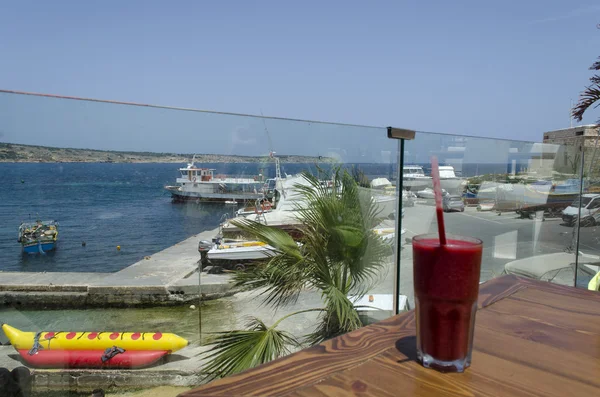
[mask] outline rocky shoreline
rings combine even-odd
[[[188,163],[194,154],[165,153],[119,151],[108,151],[88,149],[62,148],[6,143],[0,143],[0,163],[72,163],[76,162],[87,163]],[[250,156],[207,154],[196,154],[196,162],[201,163],[248,163],[269,162],[269,156]],[[333,159],[322,157],[283,155],[276,155],[282,163],[297,163],[332,162]]]

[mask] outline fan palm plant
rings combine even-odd
[[[319,291],[325,306],[289,314],[268,327],[260,319],[250,318],[248,329],[215,333],[212,347],[207,353],[209,362],[204,371],[214,377],[226,376],[272,360],[289,352],[291,348],[302,346],[301,342],[288,333],[275,329],[287,317],[308,311],[318,311],[319,315],[317,325],[302,341],[311,345],[359,328],[363,325],[353,302],[348,298],[349,294],[360,296],[376,281],[385,260],[390,254],[390,246],[370,230],[379,222],[377,209],[371,200],[362,198],[356,183],[350,173],[336,168],[326,178],[327,182],[308,173],[302,175],[309,184],[295,186],[296,190],[304,200],[302,207],[297,208],[299,218],[302,222],[301,231],[303,236],[299,244],[282,230],[245,219],[232,221],[238,228],[273,247],[276,253],[267,261],[245,272],[237,272],[233,278],[237,286],[254,290],[259,290],[264,302],[276,309],[296,302],[303,290]]]
[[[575,107],[572,110],[572,116],[576,121],[580,122],[588,108],[595,104],[594,109],[600,105],[600,76],[596,74],[589,79],[591,83],[581,94],[579,100]],[[600,56],[597,61],[593,63],[589,69],[599,71],[600,69]],[[600,125],[600,118],[596,123]]]

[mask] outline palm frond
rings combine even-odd
[[[268,226],[258,222],[247,219],[233,219],[231,223],[245,232],[251,235],[258,240],[266,243],[273,247],[278,253],[291,256],[301,260],[302,256],[300,253],[299,247],[289,234],[280,229]]]
[[[358,188],[356,182],[348,172],[336,167],[326,174],[319,168],[319,177],[304,172],[304,183],[294,186],[295,193],[301,196],[303,204],[297,208],[298,217],[301,221],[302,241],[301,247],[286,233],[279,229],[248,220],[233,220],[232,223],[251,236],[270,245],[275,249],[275,253],[268,261],[234,275],[236,285],[251,289],[260,289],[266,303],[276,307],[294,302],[298,299],[300,292],[307,288],[320,290],[325,303],[316,328],[305,338],[311,345],[358,328],[363,325],[355,308],[347,295],[352,291],[364,291],[379,275],[389,253],[389,246],[371,230],[378,222],[378,210],[369,193]],[[218,377],[237,372],[285,353],[287,346],[292,346],[294,341],[290,334],[275,332],[276,324],[269,328],[257,319],[252,319],[249,330],[218,333],[209,355],[210,363],[206,370]]]
[[[589,86],[581,93],[580,98],[578,102],[572,111],[572,115],[575,120],[581,121],[586,110],[596,102],[600,100],[600,84],[596,83]],[[593,107],[597,107],[597,105]]]
[[[362,323],[359,317],[356,309],[345,293],[331,286],[322,292],[326,302],[324,313],[321,317],[317,327],[313,332],[305,336],[305,342],[310,345],[320,343],[326,340],[346,333],[362,327]]]
[[[288,305],[296,302],[301,291],[310,286],[311,282],[310,272],[310,261],[298,261],[285,255],[277,255],[271,259],[268,263],[259,265],[253,271],[245,273],[240,271],[234,278],[234,282],[240,286],[252,287],[253,289],[264,288],[260,295],[264,297],[264,303],[271,305],[275,307]]]
[[[600,58],[599,56],[598,60],[593,63],[589,69],[592,70],[600,70]]]
[[[331,286],[323,291],[326,303],[326,310],[334,314],[337,319],[337,322],[341,330],[348,332],[360,327],[361,325],[357,312],[352,301],[348,297],[346,291],[341,290],[333,286]]]
[[[259,318],[251,317],[246,324],[246,330],[239,330],[214,333],[213,346],[204,356],[209,360],[209,364],[203,368],[203,372],[214,378],[226,376],[237,373],[290,353],[290,347],[299,347],[300,343],[288,332],[278,330],[274,327],[267,327]]]
[[[308,204],[298,210],[299,216],[303,223],[304,242],[306,250],[316,257],[315,269],[319,271],[319,282],[326,286],[335,283],[339,288],[356,287],[356,284],[372,278],[377,274],[383,263],[382,258],[387,255],[389,250],[383,241],[372,233],[370,229],[378,222],[377,216],[379,211],[371,199],[371,193],[359,190],[353,178],[345,171],[334,169],[326,178],[332,182],[332,186],[328,186],[312,175],[303,175],[310,184],[296,186]],[[347,283],[349,277],[351,283]],[[368,252],[373,255],[367,256]]]
[[[268,262],[255,266],[244,272],[237,272],[234,276],[234,285],[247,289],[265,289],[261,292],[265,303],[274,306],[287,305],[296,302],[299,294],[310,282],[310,261],[305,260],[300,247],[288,234],[279,229],[271,227],[246,219],[232,221],[232,223],[258,240],[267,243],[276,250],[276,254],[271,257]]]

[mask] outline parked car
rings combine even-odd
[[[581,225],[592,226],[600,223],[600,194],[583,194],[581,197]],[[562,220],[567,224],[571,226],[575,224],[579,215],[580,198],[578,196],[572,204],[563,210],[562,215]]]
[[[443,197],[443,210],[446,212],[453,211],[457,211],[464,212],[464,208],[465,208],[463,200],[461,196],[457,195],[447,195]]]

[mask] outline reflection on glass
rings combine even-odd
[[[594,183],[590,180],[581,183],[581,169],[578,162],[582,158],[568,145],[527,142],[424,133],[418,132],[414,140],[405,142],[403,172],[405,189],[416,196],[413,207],[404,207],[402,225],[406,230],[406,237],[435,232],[436,228],[431,185],[424,180],[430,175],[430,157],[437,156],[447,178],[442,178],[447,233],[476,237],[482,240],[484,248],[481,272],[481,282],[507,273],[561,284],[581,286],[589,281],[590,262],[595,260],[587,234],[595,225],[595,194],[591,192]],[[412,301],[412,251],[403,248],[400,263],[400,294],[407,294]],[[453,210],[451,204],[462,199],[462,205]]]
[[[164,356],[160,362],[144,364],[161,373],[156,384],[195,384],[214,368],[215,358],[206,353],[213,345],[215,333],[245,330],[254,337],[277,335],[284,344],[263,357],[271,359],[393,314],[396,193],[397,148],[381,128],[244,116],[1,93],[0,98],[0,130],[3,134],[0,149],[0,260],[5,290],[27,292],[9,294],[1,310],[3,321],[32,335],[46,352],[63,340],[115,341],[112,355],[123,362],[135,345],[122,346],[126,338],[156,346],[171,333],[185,339],[190,345]],[[16,235],[20,223],[39,219],[55,219],[61,224],[56,251],[22,256]],[[120,367],[124,380],[113,392],[137,388],[139,372]],[[76,378],[84,373],[67,362],[52,364]],[[240,228],[240,222],[274,230],[274,236]],[[56,378],[53,388],[66,392],[73,389],[73,384]],[[239,370],[261,362],[237,360],[234,367]],[[320,191],[322,207],[315,213],[314,193]],[[89,383],[90,389],[104,386],[102,369],[95,384]],[[293,260],[277,258],[284,248]],[[90,365],[106,369],[115,358],[109,357],[104,365]],[[264,298],[271,296],[278,305],[265,304]],[[14,355],[14,347],[4,353]]]

